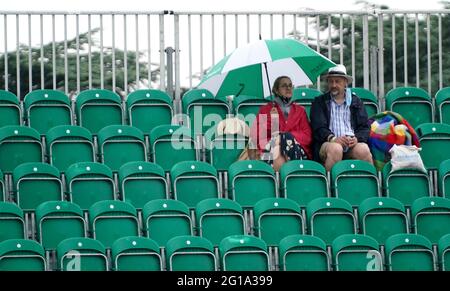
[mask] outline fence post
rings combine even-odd
[[[378,96],[378,88],[377,84],[378,76],[378,65],[377,61],[378,57],[378,48],[375,46],[371,46],[370,49],[370,91],[371,91],[376,95],[374,96]]]
[[[166,54],[166,68],[167,82],[166,91],[168,95],[174,97],[173,77],[173,71],[174,73],[173,66],[173,53],[176,51],[171,47],[167,47],[164,51]]]

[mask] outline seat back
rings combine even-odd
[[[0,242],[10,239],[24,239],[26,235],[25,231],[25,227],[24,214],[22,210],[16,204],[7,202],[0,202]]]
[[[423,197],[414,201],[411,208],[411,212],[415,233],[422,235],[429,239],[433,243],[438,243],[439,239],[444,235],[450,233],[450,200],[442,197]]]
[[[46,262],[44,254],[44,250],[40,244],[35,241],[31,240],[21,239],[10,239],[0,243],[0,271],[46,271]]]
[[[128,236],[117,239],[111,247],[112,261],[112,266],[115,271],[162,271],[162,260],[158,244],[154,241],[148,238],[135,236]]]
[[[383,262],[381,253],[379,251],[379,246],[378,242],[369,236],[357,234],[346,234],[338,237],[333,241],[332,246],[335,271],[383,271]]]
[[[42,162],[44,157],[43,156],[44,151],[38,132],[32,128],[21,126],[5,126],[0,128],[0,169],[4,172],[10,173],[20,164],[28,162]]]
[[[450,159],[441,162],[439,166],[438,173],[438,189],[439,195],[445,198],[446,198],[450,197]]]
[[[250,126],[252,125],[254,121],[261,106],[267,104],[271,100],[264,98],[244,95],[240,95],[233,98],[233,107],[234,115],[243,120]]]
[[[434,122],[434,107],[430,97],[426,91],[420,88],[410,87],[399,87],[391,90],[385,95],[386,105],[386,110],[397,112],[405,118],[413,128],[414,128],[423,123]]]
[[[363,101],[366,111],[369,117],[370,117],[380,112],[380,110],[377,97],[369,90],[366,89],[361,87],[354,87],[350,90],[354,93]]]
[[[293,90],[292,102],[294,102],[304,107],[308,117],[309,118],[311,106],[315,98],[316,97],[322,94],[319,90],[312,88],[302,88],[298,87]]]
[[[26,124],[35,129],[41,134],[46,134],[49,129],[59,125],[72,125],[73,116],[71,104],[68,96],[61,91],[48,89],[44,89],[42,90],[33,90],[26,95],[24,99],[24,107]]]
[[[422,124],[416,128],[417,133],[421,146],[422,150],[420,151],[420,155],[423,161],[425,166],[429,169],[438,169],[441,162],[445,160],[450,159],[450,154],[448,150],[447,150],[450,146],[450,124],[430,123]]]
[[[119,125],[123,124],[123,114],[121,104],[121,98],[115,93],[109,90],[95,89],[83,91],[78,95],[75,102],[76,108],[77,124],[88,129],[94,136],[104,127],[110,125]]]
[[[126,107],[128,120],[128,124],[139,129],[146,134],[149,134],[153,128],[157,126],[171,124],[172,118],[174,114],[172,101],[171,97],[161,90],[153,89],[142,89],[131,92],[127,97],[126,102]]]
[[[446,234],[439,239],[438,244],[438,254],[439,258],[438,260],[440,263],[440,267],[442,271],[446,271],[450,270],[450,234]]]
[[[196,219],[199,236],[203,237],[209,240],[214,246],[218,246],[222,239],[230,235],[245,234],[245,227],[244,216],[242,208],[238,203],[230,199],[216,198],[210,198],[200,201],[197,205],[195,211],[196,215]]]
[[[166,254],[167,270],[174,271],[217,271],[217,261],[214,253],[214,249],[212,243],[203,237],[191,236],[178,236],[169,240],[166,245]]]
[[[232,235],[224,238],[219,245],[219,250],[221,261],[221,271],[269,271],[271,267],[267,250],[267,246],[265,242],[259,238],[253,236],[241,235]]]
[[[60,172],[65,172],[68,167],[73,164],[79,162],[95,162],[95,153],[92,135],[88,130],[79,126],[61,125],[52,128],[47,132],[46,139],[47,152],[49,163],[57,168]]]
[[[164,170],[158,165],[154,163],[138,161],[133,162],[129,162],[123,165],[119,170],[119,186],[123,201],[130,203],[132,205],[138,209],[142,209],[147,202],[157,199],[168,199],[168,184],[166,180]]]
[[[0,90],[0,127],[11,125],[18,125],[16,126],[22,125],[22,111],[17,96],[10,92],[4,90]]]
[[[436,108],[437,122],[448,124],[450,124],[450,87],[445,87],[436,92],[435,99],[436,104]]]
[[[104,246],[100,241],[90,238],[74,237],[76,238],[69,238],[64,240],[58,244],[56,252],[57,256],[57,268],[61,271],[109,271],[109,266],[106,254],[106,250]]]

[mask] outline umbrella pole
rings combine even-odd
[[[269,90],[269,94],[271,94],[271,86],[270,82],[269,77],[267,66],[267,63],[266,62],[262,63],[264,64],[265,72],[266,72],[267,82]]]

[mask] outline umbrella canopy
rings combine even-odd
[[[313,84],[318,76],[336,64],[299,41],[291,39],[279,39],[277,40],[260,40],[237,49],[211,68],[201,81],[197,87],[209,90],[216,96],[239,95],[246,95],[264,97],[271,95],[271,86],[277,77],[285,75],[290,77],[294,86],[308,85]]]

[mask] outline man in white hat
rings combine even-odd
[[[351,76],[347,75],[346,68],[342,65],[337,65],[336,67],[330,68],[325,78],[328,84],[328,92],[320,96],[316,97],[312,104],[310,115],[314,141],[314,158],[319,161],[324,163],[326,170],[330,171],[333,165],[337,162],[343,159],[355,159],[364,160],[373,164],[371,152],[367,144],[369,135],[368,116],[363,103],[359,97],[352,93],[348,86],[353,80]]]

